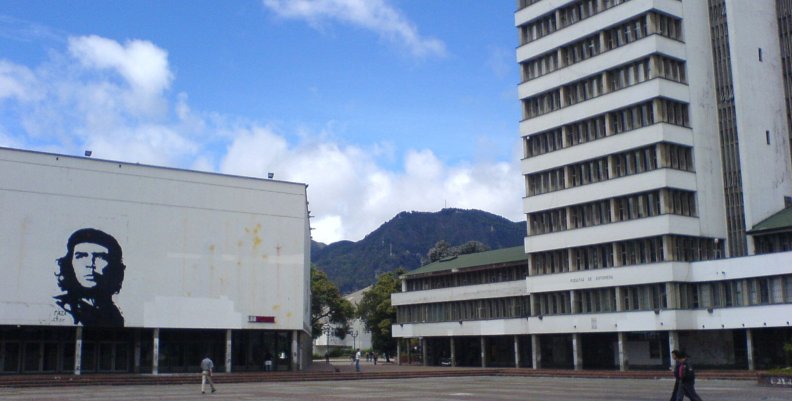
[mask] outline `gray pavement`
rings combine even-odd
[[[120,401],[225,400],[251,400],[264,401],[287,400],[349,400],[496,401],[510,400],[537,401],[667,401],[673,386],[673,380],[552,378],[546,377],[455,377],[447,378],[393,379],[304,382],[219,384],[217,393],[201,395],[199,380],[193,385],[99,386],[31,388],[0,388],[0,400],[17,401],[105,401],[116,400]],[[792,389],[761,387],[752,381],[699,380],[695,386],[705,401],[792,401]]]

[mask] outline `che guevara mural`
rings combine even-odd
[[[123,261],[121,247],[114,237],[100,230],[92,228],[83,228],[71,233],[66,244],[66,254],[57,259],[57,284],[62,293],[54,296],[56,305],[73,319],[73,323],[85,326],[119,327],[124,326],[124,316],[114,303],[112,297],[121,291],[125,268]]]

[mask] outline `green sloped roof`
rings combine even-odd
[[[754,226],[749,232],[749,234],[757,234],[772,231],[784,231],[792,229],[792,206],[782,210],[767,218]]]
[[[413,271],[407,273],[403,276],[413,276],[452,270],[500,264],[523,261],[528,260],[523,246],[516,246],[518,247],[506,248],[496,250],[456,256],[443,259],[421,267]]]

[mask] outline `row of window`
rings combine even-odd
[[[654,12],[650,12],[611,28],[598,32],[555,50],[536,56],[521,62],[522,78],[526,81],[534,79],[552,72],[560,68],[584,61],[607,51],[621,47],[644,38],[652,34],[658,34],[676,40],[682,41],[681,20],[667,15]],[[557,23],[554,18],[541,19],[541,27],[538,31],[544,35],[553,32]],[[522,39],[526,38],[527,32],[525,32]]]
[[[754,242],[756,251],[756,254],[764,254],[771,253],[792,251],[792,233],[787,232],[785,233],[780,233],[758,236],[754,236]]]
[[[665,284],[653,284],[647,285],[603,288],[535,294],[533,298],[534,314],[549,315],[581,313],[602,313],[662,309],[667,309],[668,302]],[[571,294],[575,294],[573,303]]]
[[[649,33],[648,28],[648,20],[653,14],[647,14],[631,20],[618,26],[609,29],[604,32],[606,46],[606,50],[611,50],[625,45],[646,37]]]
[[[509,281],[521,280],[528,276],[528,270],[527,261],[515,265],[471,271],[465,271],[451,274],[437,275],[426,277],[414,278],[406,280],[407,291],[415,291],[464,286],[495,283]]]
[[[519,10],[539,2],[543,0],[517,0],[517,9]]]
[[[624,2],[629,0],[578,0],[558,10],[545,14],[526,23],[518,27],[520,34],[520,44],[523,45],[543,37],[556,31],[574,24]]]
[[[519,318],[530,316],[559,315],[657,310],[668,309],[670,305],[678,305],[677,309],[724,308],[757,305],[792,303],[792,275],[698,283],[668,283],[537,293],[527,296],[409,305],[397,307],[397,323],[420,323]],[[668,294],[669,287],[678,289],[676,298]]]
[[[573,105],[577,103],[585,101],[604,94],[603,84],[601,74],[563,86],[561,90],[564,95],[564,107]]]
[[[397,307],[397,323],[415,323],[438,322],[498,319],[520,318],[530,315],[530,296],[516,297],[485,299],[401,306]]]
[[[606,77],[608,85],[607,91],[614,91],[638,84],[654,78],[662,78],[673,81],[682,83],[686,83],[685,62],[671,58],[659,55],[653,55],[619,67],[606,71]]]
[[[559,150],[568,147],[586,143],[613,135],[652,125],[656,123],[667,123],[680,126],[689,127],[688,110],[689,105],[664,98],[658,98],[652,100],[613,111],[525,137],[524,142],[524,153],[526,158],[532,157]]]
[[[656,170],[660,168],[670,168],[685,171],[694,172],[692,148],[680,145],[668,143],[657,144],[618,153],[596,159],[588,160],[567,166],[525,175],[527,196],[534,196],[560,190],[577,187],[608,180]]]
[[[669,302],[666,284],[645,285],[543,293],[532,295],[533,311],[534,315],[547,315],[581,313],[601,313],[627,311],[668,309]],[[792,303],[792,275],[698,283],[668,283],[678,288],[678,295],[674,303],[681,309],[721,308],[788,303]],[[574,311],[571,307],[572,292],[574,296]]]
[[[626,311],[643,310],[666,309],[668,305],[667,302],[667,291],[665,283],[648,285],[628,286],[619,288],[622,301],[621,309]]]
[[[518,27],[520,35],[520,44],[523,45],[543,37],[557,30],[557,21],[555,12],[551,12]]]
[[[605,243],[550,251],[536,252],[529,255],[530,263],[532,271],[531,275],[538,275],[562,273],[572,270],[576,271],[674,261],[684,261],[689,262],[718,259],[722,257],[722,242],[716,239],[671,235],[628,240],[611,243]]]
[[[788,303],[792,302],[792,275],[732,280],[704,283],[685,283],[679,284],[679,302],[680,308],[686,309],[731,307],[757,305]]]
[[[538,235],[580,228],[590,227],[613,222],[627,221],[670,213],[678,215],[696,217],[695,192],[672,189],[661,189],[659,190],[602,200],[556,209],[528,214],[528,222],[530,229],[530,235]]]
[[[533,271],[532,275],[541,275],[567,272],[571,270],[588,270],[630,265],[636,265],[668,261],[689,261],[712,260],[722,257],[722,242],[706,238],[679,236],[658,236],[611,243],[606,243],[566,249],[532,253],[528,255]],[[529,275],[528,264],[520,263],[507,266],[426,277],[406,279],[406,291],[414,291],[522,280]],[[673,193],[669,192],[669,196],[673,199]],[[664,253],[666,245],[668,253]]]

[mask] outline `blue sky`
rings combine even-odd
[[[0,146],[79,155],[88,148],[99,158],[262,177],[273,171],[276,179],[308,183],[315,239],[327,243],[343,239],[358,240],[401,210],[437,211],[444,206],[487,210],[514,220],[521,220],[522,181],[519,171],[519,104],[516,99],[517,69],[515,55],[514,1],[442,0],[360,0],[138,1],[0,1]]]

